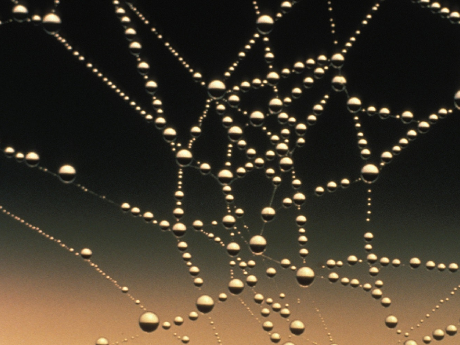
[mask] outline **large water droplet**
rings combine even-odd
[[[75,179],[76,175],[76,171],[75,168],[70,165],[63,165],[59,170],[59,177],[62,182],[67,183],[72,183]]]
[[[159,319],[157,315],[155,313],[151,312],[145,312],[140,316],[139,321],[139,325],[142,330],[149,333],[155,331],[158,327],[159,323]]]
[[[302,287],[306,287],[312,284],[313,280],[314,282],[315,275],[314,271],[311,268],[307,267],[302,267],[297,271],[296,276],[298,282]]]
[[[206,295],[202,295],[197,299],[196,304],[198,310],[203,313],[208,313],[213,309],[214,305],[214,301],[210,296]]]

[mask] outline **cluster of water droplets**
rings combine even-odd
[[[442,108],[424,120],[416,120],[410,110],[395,115],[389,108],[364,104],[348,90],[346,77],[340,73],[348,52],[384,1],[377,1],[360,24],[360,28],[341,47],[335,37],[335,23],[331,14],[330,27],[337,53],[330,56],[320,55],[315,58],[300,59],[290,66],[278,71],[273,65],[276,55],[270,44],[270,34],[278,22],[295,10],[296,1],[282,1],[275,16],[264,14],[257,1],[253,1],[256,18],[254,33],[221,78],[209,80],[190,65],[135,6],[128,2],[113,0],[114,12],[124,29],[127,49],[132,53],[139,75],[145,81],[145,91],[151,98],[151,105],[143,107],[125,90],[105,76],[103,72],[72,46],[60,32],[59,1],[54,1],[56,9],[42,16],[31,13],[26,5],[14,1],[11,20],[23,25],[41,25],[46,33],[52,36],[103,83],[126,102],[148,123],[153,123],[168,144],[177,164],[177,188],[173,193],[176,205],[172,212],[175,221],[169,221],[149,210],[143,210],[126,202],[116,202],[75,182],[78,168],[63,162],[57,174],[40,165],[40,156],[37,152],[19,153],[11,145],[3,148],[4,155],[39,171],[53,175],[62,182],[76,187],[120,208],[125,212],[170,233],[193,280],[196,309],[168,321],[163,319],[161,310],[150,309],[129,293],[129,287],[120,284],[91,260],[98,255],[89,248],[75,249],[2,207],[3,212],[86,262],[141,308],[138,323],[141,330],[150,333],[182,325],[187,317],[192,321],[202,317],[208,318],[217,343],[226,343],[217,331],[212,316],[215,307],[224,308],[228,298],[237,298],[266,333],[268,342],[290,345],[308,342],[318,344],[305,333],[307,321],[293,314],[290,303],[282,303],[288,293],[281,290],[276,298],[257,288],[261,279],[275,283],[280,271],[288,271],[289,283],[300,289],[309,288],[317,279],[347,287],[363,289],[384,308],[392,306],[391,298],[385,295],[384,281],[376,277],[388,267],[407,266],[397,258],[379,257],[373,253],[372,232],[364,232],[364,255],[349,255],[344,261],[331,258],[318,270],[308,262],[306,201],[315,202],[314,198],[364,183],[367,187],[366,212],[362,219],[371,222],[372,186],[389,163],[417,138],[425,134],[438,122],[460,108],[460,91],[453,95],[453,108]],[[345,92],[347,100],[343,107],[353,119],[356,130],[356,141],[362,163],[353,176],[344,176],[336,180],[327,181],[311,190],[304,190],[302,180],[296,170],[296,154],[306,143],[305,134],[312,129],[321,116],[332,94]],[[207,90],[208,97],[196,122],[191,128],[188,142],[180,142],[173,123],[168,122],[158,91],[162,86],[149,74],[151,67],[143,55],[143,46],[133,25],[134,17],[138,18],[190,74],[194,81]],[[189,224],[180,220],[187,211],[182,202],[188,197],[183,190],[184,175],[191,169],[196,169],[207,179],[220,185],[227,210],[209,225],[198,219]],[[213,295],[199,293],[206,282],[200,276],[200,272],[209,268],[194,265],[186,234],[193,230],[212,241],[228,254],[230,273],[224,287]],[[233,186],[256,170],[264,170],[264,178],[272,183],[272,196],[260,211],[261,229],[250,229],[245,222],[245,210],[241,207]],[[275,258],[266,255],[267,248],[278,245],[267,240],[264,231],[275,231],[268,226],[288,208],[295,208],[294,221],[297,226],[298,246],[289,257]],[[210,116],[219,116],[226,133],[227,150],[223,166],[215,168],[212,162],[202,160],[193,147],[203,134],[202,125]],[[361,122],[364,116],[378,117],[382,120],[394,119],[407,126],[407,132],[388,150],[377,153],[370,150]],[[257,42],[263,42],[267,74],[264,79],[248,75],[241,83],[232,82],[232,76]],[[407,338],[403,344],[414,345],[439,340],[457,333],[455,324],[433,330],[421,339],[410,339],[411,330],[397,329],[399,317],[389,312],[382,324]],[[301,100],[321,79],[330,78],[329,87],[303,118],[290,114],[289,106]],[[429,0],[419,0],[418,4],[456,24],[460,21],[460,14]],[[263,107],[247,109],[241,104],[259,89],[268,89],[271,96]],[[368,277],[360,278],[341,274],[341,268],[368,264]],[[425,263],[426,270],[458,272],[458,263],[436,263],[430,260]],[[295,84],[288,95],[277,89],[279,82],[297,75],[302,75],[302,86]],[[256,131],[265,135],[266,143],[262,150],[246,133]],[[315,306],[316,315],[320,318],[330,344],[334,340],[319,309]],[[174,333],[175,338],[182,343],[200,343],[187,336]],[[424,264],[415,256],[406,264],[414,270]],[[119,344],[102,336],[96,340],[95,345]],[[251,271],[255,266],[267,266],[264,276]],[[278,192],[280,186],[289,184],[290,196]],[[313,300],[314,296],[302,294],[296,301]],[[333,13],[333,1],[327,1],[329,12]],[[451,295],[455,294],[458,287],[453,287]],[[420,323],[431,316],[427,313]],[[450,301],[447,296],[440,304]],[[439,304],[432,311],[439,309]]]

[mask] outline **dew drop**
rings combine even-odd
[[[158,328],[159,324],[159,319],[157,315],[155,313],[151,312],[145,312],[140,316],[139,321],[139,325],[142,330],[149,333],[154,331]]]
[[[67,183],[72,183],[75,179],[76,175],[76,171],[75,168],[70,165],[63,165],[59,170],[59,177],[62,182]]]

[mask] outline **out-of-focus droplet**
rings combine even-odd
[[[140,316],[139,321],[139,325],[142,330],[149,333],[155,331],[158,327],[159,323],[159,319],[157,315],[155,313],[151,312],[145,312]]]
[[[70,165],[63,165],[59,170],[59,177],[62,182],[67,183],[72,183],[75,179],[76,175],[76,171],[75,168]]]
[[[454,97],[454,104],[457,109],[460,109],[460,90],[458,91],[457,91]]]
[[[109,345],[109,343],[108,339],[104,337],[101,337],[96,340],[95,345]]]
[[[18,4],[14,6],[12,11],[14,19],[18,22],[22,22],[23,21],[27,18],[29,13],[27,7],[21,4]]]
[[[237,255],[240,251],[240,246],[239,244],[235,242],[232,242],[227,245],[227,251],[229,255],[233,256]]]
[[[410,259],[410,265],[412,268],[416,268],[420,266],[421,262],[419,258],[418,258],[415,257]]]
[[[92,251],[88,248],[85,248],[81,250],[80,255],[82,258],[86,259],[90,259],[92,255]]]

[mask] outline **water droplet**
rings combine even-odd
[[[101,337],[96,340],[95,345],[109,345],[109,343],[108,339],[104,337]]]
[[[34,152],[30,152],[25,155],[26,164],[30,167],[34,167],[38,165],[40,159],[38,154]]]
[[[59,170],[59,177],[62,182],[67,183],[71,183],[75,180],[76,174],[76,170],[70,165],[63,165]]]
[[[289,328],[292,334],[293,333],[295,335],[300,335],[304,332],[305,328],[305,326],[303,322],[299,320],[295,320],[291,322]]]
[[[61,20],[59,16],[55,13],[49,13],[44,16],[42,21],[44,30],[49,34],[54,34],[59,31],[61,24]]]
[[[228,286],[229,290],[232,294],[239,294],[243,291],[244,287],[244,283],[239,279],[233,279],[229,282]]]
[[[139,325],[141,329],[145,332],[150,332],[148,333],[155,331],[158,327],[159,323],[159,319],[157,315],[155,313],[151,312],[145,312],[140,316],[139,321]]]
[[[311,268],[307,267],[303,267],[297,270],[296,277],[298,282],[302,287],[306,287],[312,284],[313,281],[315,277],[315,273],[314,272]]]
[[[367,164],[362,168],[361,172],[361,176],[364,182],[370,184],[376,181],[379,175],[379,171],[378,167],[373,164]]]
[[[265,250],[267,244],[266,240],[263,236],[259,235],[254,235],[250,240],[249,244],[251,249],[254,254],[258,255],[262,254]]]
[[[397,317],[393,315],[390,315],[386,317],[385,322],[386,326],[390,328],[395,328],[397,326],[398,322],[398,321]]]
[[[208,95],[214,99],[220,99],[224,96],[226,91],[226,87],[224,82],[220,80],[212,80],[208,85]]]
[[[90,259],[92,255],[92,251],[88,248],[85,248],[81,250],[80,254],[82,258],[86,259]]]
[[[269,33],[272,29],[273,27],[274,21],[272,17],[268,15],[262,15],[258,17],[257,22],[257,29],[259,32],[260,33],[264,35]]]
[[[202,295],[197,299],[196,304],[198,310],[203,313],[208,313],[213,309],[214,305],[214,301],[210,296],[206,295]]]

